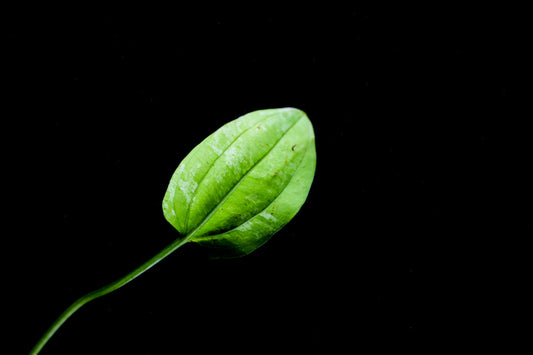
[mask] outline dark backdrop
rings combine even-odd
[[[469,340],[472,346],[507,344],[506,336],[520,337],[517,272],[526,265],[522,241],[531,236],[530,135],[524,123],[528,116],[518,108],[524,51],[518,38],[525,26],[516,10],[493,8],[475,9],[385,8],[373,11],[360,6],[325,7],[321,4],[290,8],[267,5],[254,7],[159,7],[83,8],[45,7],[6,12],[5,66],[8,109],[3,114],[2,126],[6,207],[3,243],[6,320],[16,353],[26,353],[50,324],[74,299],[119,277],[144,262],[178,235],[162,216],[161,201],[174,169],[192,148],[221,125],[251,110],[290,106],[304,110],[315,126],[318,164],[309,199],[294,220],[255,253],[241,259],[208,262],[204,249],[187,245],[124,288],[80,309],[44,348],[42,354],[196,354],[219,353],[367,354],[393,350],[422,350],[428,353]]]

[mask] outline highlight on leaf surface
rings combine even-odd
[[[263,244],[294,217],[306,200],[315,172],[316,156],[313,127],[304,111],[293,108],[281,108],[254,111],[224,125],[193,149],[182,161],[173,175],[163,200],[163,210],[166,219],[188,240],[209,247],[210,257],[234,257],[248,254]]]

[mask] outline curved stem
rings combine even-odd
[[[191,237],[196,230],[191,233],[182,239],[178,239],[166,247],[146,262],[134,270],[123,277],[101,288],[91,292],[83,296],[77,300],[71,305],[60,315],[32,349],[28,355],[37,355],[47,342],[69,317],[85,304],[95,299],[114,291],[128,283],[149,269],[177,249],[186,243]]]

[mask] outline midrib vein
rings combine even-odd
[[[185,231],[188,231],[188,226],[190,211],[192,205],[194,201],[196,196],[196,192],[199,188],[202,183],[205,179],[211,169],[214,165],[237,140],[245,133],[258,125],[272,116],[267,116],[254,124],[250,127],[246,129],[236,136],[230,144],[223,150],[221,154],[217,156],[209,166],[205,173],[201,178],[193,192],[193,196],[187,207],[185,219]]]
[[[265,207],[259,212],[255,214],[254,215],[243,222],[238,226],[231,229],[227,231],[213,235],[207,236],[205,237],[211,238],[215,237],[214,236],[226,234],[238,229],[238,228],[247,223],[258,216],[264,212],[278,200],[283,193],[288,187],[290,185],[301,166],[306,157],[307,153],[309,149],[309,144],[308,144],[304,153],[294,173],[290,178],[288,182],[283,188],[277,196]]]
[[[196,227],[192,233],[190,233],[191,236],[199,230],[200,230],[203,225],[208,222],[211,217],[212,217],[231,195],[239,186],[242,182],[257,165],[261,163],[266,156],[270,153],[289,132],[302,118],[301,117],[289,127],[285,133],[283,133],[273,146],[257,161],[250,167],[247,171],[232,188],[232,189],[228,191],[219,203],[215,206],[213,208],[197,227]]]

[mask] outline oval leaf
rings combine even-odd
[[[163,201],[164,216],[185,238],[209,247],[211,257],[234,257],[248,254],[263,244],[294,217],[306,199],[314,176],[316,157],[313,127],[305,113],[295,108],[284,108],[254,111],[226,124],[208,137],[186,156],[173,175]]]

